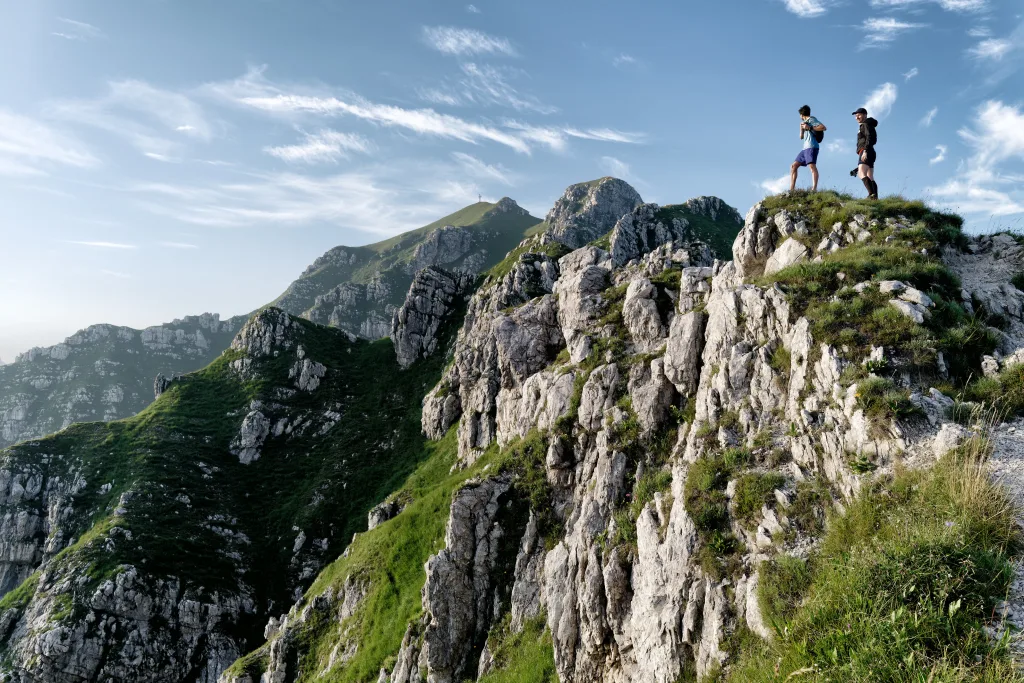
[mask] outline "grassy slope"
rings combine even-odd
[[[227,364],[240,353],[229,350],[210,366],[175,383],[160,399],[134,418],[107,424],[79,424],[51,437],[9,448],[0,457],[9,461],[38,462],[42,454],[50,455],[54,468],[81,472],[89,484],[75,500],[75,513],[65,533],[80,540],[55,560],[85,566],[93,580],[76,592],[83,599],[91,586],[125,562],[156,576],[179,576],[187,588],[209,591],[237,587],[233,562],[223,554],[225,542],[206,522],[213,515],[225,518],[218,526],[245,534],[253,543],[239,548],[248,571],[241,579],[252,587],[261,608],[271,600],[277,605],[291,604],[288,587],[295,584],[295,569],[289,566],[297,526],[311,539],[330,539],[327,561],[338,555],[354,532],[365,529],[366,510],[396,488],[429,452],[419,429],[420,396],[439,379],[441,359],[423,362],[404,372],[398,369],[390,341],[350,343],[341,332],[300,321],[298,337],[309,357],[328,366],[328,375],[316,392],[281,401],[292,415],[305,412],[319,416],[329,407],[345,416],[327,435],[268,439],[259,461],[243,466],[227,449],[252,399],[274,402],[272,388],[290,384],[287,375],[294,358],[289,353],[260,365],[257,380],[240,382]],[[104,532],[115,523],[134,532],[133,543],[116,543],[114,553],[103,549]],[[123,517],[113,517],[112,511],[123,491],[136,491]],[[259,614],[248,625],[255,640],[267,615]],[[113,484],[109,492],[100,493],[104,483]]]
[[[484,201],[469,206],[426,226],[377,243],[361,247],[338,247],[357,256],[356,263],[351,265],[326,264],[309,273],[304,274],[295,282],[271,305],[277,305],[294,314],[300,314],[310,308],[316,295],[324,293],[344,282],[366,284],[379,272],[385,273],[385,281],[392,285],[392,296],[403,298],[411,278],[399,267],[410,260],[416,247],[428,233],[437,228],[449,225],[468,228],[485,234],[483,246],[487,249],[490,263],[496,262],[523,239],[528,230],[541,221],[531,216],[498,213],[493,211],[495,205]],[[388,273],[398,267],[398,272]]]
[[[763,564],[760,597],[763,611],[777,634],[770,644],[746,637],[746,648],[727,679],[739,683],[797,680],[818,681],[898,681],[902,682],[1021,681],[1024,677],[1012,668],[1003,642],[994,647],[980,628],[1006,593],[1013,571],[1009,561],[1020,540],[1013,509],[1000,487],[990,481],[984,463],[984,442],[975,442],[943,459],[931,472],[907,471],[875,483],[841,515],[832,516],[824,541],[809,562],[781,557]]]

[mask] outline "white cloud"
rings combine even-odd
[[[919,69],[916,67],[912,67],[907,73],[906,71],[903,75],[906,83],[913,78],[919,75]]]
[[[144,156],[151,159],[165,163],[180,163],[181,159],[167,155],[154,152],[144,152]]]
[[[924,117],[920,120],[919,125],[926,128],[931,126],[938,112],[938,107],[934,107],[928,111]]]
[[[136,245],[104,241],[88,241],[66,240],[64,242],[68,244],[97,248],[123,250],[133,250],[138,248]]]
[[[986,60],[999,61],[1014,49],[1014,45],[1010,40],[1004,39],[987,39],[981,41],[975,46],[966,52],[973,58],[979,60]]]
[[[879,119],[883,119],[888,116],[898,96],[898,89],[896,85],[892,83],[884,83],[873,91],[867,98],[864,106],[872,117]]]
[[[515,185],[515,180],[512,173],[500,165],[490,165],[471,155],[460,152],[453,152],[451,156],[462,168],[472,176],[484,180],[493,180],[505,185],[511,186]]]
[[[462,100],[457,95],[434,88],[420,89],[417,91],[420,98],[425,101],[434,104],[452,106],[459,106],[463,104]]]
[[[990,37],[992,32],[990,28],[986,26],[978,26],[970,29],[967,33],[968,36],[974,38],[985,38]]]
[[[633,66],[638,65],[639,61],[636,57],[626,53],[621,53],[613,58],[612,62],[615,67]]]
[[[638,144],[644,141],[645,136],[641,134],[625,132],[604,128],[583,130],[572,127],[535,126],[511,120],[505,122],[506,127],[518,131],[524,140],[535,142],[546,145],[556,151],[563,151],[567,146],[569,137],[597,141],[631,144]]]
[[[849,140],[842,138],[835,138],[825,143],[825,147],[828,152],[839,154],[848,153],[853,151],[853,147]]]
[[[32,119],[0,108],[0,175],[43,175],[47,167],[53,165],[86,168],[97,167],[100,163],[85,146],[73,137]]]
[[[428,45],[445,54],[456,55],[475,55],[484,54],[516,56],[516,52],[509,40],[505,38],[493,36],[474,29],[441,26],[437,27],[423,27],[423,37]]]
[[[959,171],[957,177],[940,186],[928,188],[928,193],[938,203],[964,212],[994,215],[1005,215],[1024,213],[1024,195],[1021,176],[1003,172],[1003,166],[1008,162],[1024,162],[1024,111],[1020,107],[1007,105],[1000,101],[991,100],[980,105],[973,119],[975,127],[960,129],[959,135],[974,152]]]
[[[783,0],[787,10],[803,18],[811,18],[819,16],[827,12],[829,3],[825,0]]]
[[[473,4],[470,4],[466,6],[466,11],[470,13],[476,14],[480,14],[481,10]]]
[[[791,177],[787,174],[775,179],[769,179],[762,181],[757,186],[766,192],[766,193],[775,194],[781,193],[789,190],[791,183]]]
[[[1024,205],[1010,196],[1008,193],[960,180],[950,180],[944,185],[928,188],[928,193],[931,199],[941,205],[963,213],[972,214],[986,214],[992,216],[1003,216],[1024,213]]]
[[[70,40],[74,40],[83,41],[106,37],[99,28],[88,23],[58,16],[57,20],[63,24],[61,31],[53,31],[52,35]]]
[[[870,5],[875,8],[902,9],[908,8],[927,3],[934,3],[944,10],[958,12],[977,12],[986,9],[989,5],[989,0],[870,0]]]
[[[178,149],[181,135],[202,141],[209,141],[213,136],[213,128],[201,106],[184,94],[158,88],[137,79],[108,83],[108,91],[104,96],[90,100],[72,100],[53,103],[48,109],[48,114],[76,124],[94,127],[125,139],[140,152],[152,158],[170,158]],[[172,133],[173,139],[165,136]]]
[[[522,72],[472,63],[463,63],[461,67],[465,77],[460,81],[462,96],[475,104],[505,106],[521,111],[532,111],[543,114],[551,114],[558,111],[557,107],[546,105],[532,96],[521,94],[508,80]]]
[[[925,24],[904,22],[891,17],[871,18],[865,19],[860,28],[865,34],[864,42],[860,45],[860,49],[883,48],[887,46],[903,33],[926,26]],[[904,75],[907,81],[916,74],[916,69],[914,69],[911,76]]]
[[[316,164],[321,163],[336,163],[344,158],[348,158],[350,152],[368,153],[371,149],[371,143],[365,138],[356,134],[344,133],[329,129],[325,129],[313,134],[305,133],[303,142],[295,145],[271,147],[265,147],[264,151],[273,156],[290,163]]]
[[[460,140],[472,143],[488,140],[502,144],[523,153],[529,153],[530,148],[522,139],[492,126],[470,122],[460,118],[426,109],[411,110],[391,105],[380,105],[358,98],[348,101],[333,97],[321,97],[283,94],[269,97],[250,97],[242,99],[242,103],[260,110],[273,113],[296,113],[301,112],[332,116],[349,115],[385,126],[402,128],[419,134]]]
[[[203,90],[214,96],[271,114],[287,116],[352,116],[380,126],[397,128],[425,136],[459,140],[469,143],[495,142],[525,154],[531,153],[534,143],[544,144],[554,149],[564,149],[567,138],[574,138],[623,143],[636,143],[643,139],[643,134],[623,132],[607,128],[580,128],[566,125],[541,127],[513,120],[504,121],[500,127],[488,121],[479,123],[429,109],[409,109],[393,105],[377,104],[352,93],[332,93],[324,89],[297,88],[289,92],[264,78],[264,68],[249,69],[245,76],[230,82],[208,84]],[[524,95],[520,100],[521,106],[547,112],[552,110],[530,101]],[[494,98],[512,96],[507,91],[487,90],[481,83],[480,92]]]
[[[160,242],[159,245],[163,247],[175,249],[187,250],[191,250],[198,249],[197,245],[189,243],[177,242]]]
[[[943,162],[946,158],[947,153],[948,149],[946,145],[936,145],[935,150],[936,148],[937,153],[934,157],[929,160],[930,165],[934,165]]]
[[[1000,101],[990,100],[979,107],[976,119],[977,129],[961,129],[958,134],[975,150],[974,164],[979,168],[991,172],[995,166],[1013,158],[1024,160],[1024,111],[1017,107],[1004,104]]]

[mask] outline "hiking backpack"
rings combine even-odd
[[[812,133],[815,139],[820,144],[824,139],[825,131],[816,131],[812,129]]]

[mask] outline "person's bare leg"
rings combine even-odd
[[[815,163],[807,165],[810,169],[812,176],[812,192],[816,192],[818,184],[819,178],[819,174]]]
[[[794,192],[795,190],[798,177],[798,173],[799,165],[796,161],[791,166],[791,183],[790,192]]]
[[[869,199],[873,193],[873,186],[872,182],[868,176],[869,168],[864,164],[858,164],[858,176],[862,181],[868,194]]]

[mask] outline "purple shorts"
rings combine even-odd
[[[816,164],[819,151],[819,148],[808,148],[803,150],[796,156],[796,162],[801,166],[806,166],[810,164]]]

